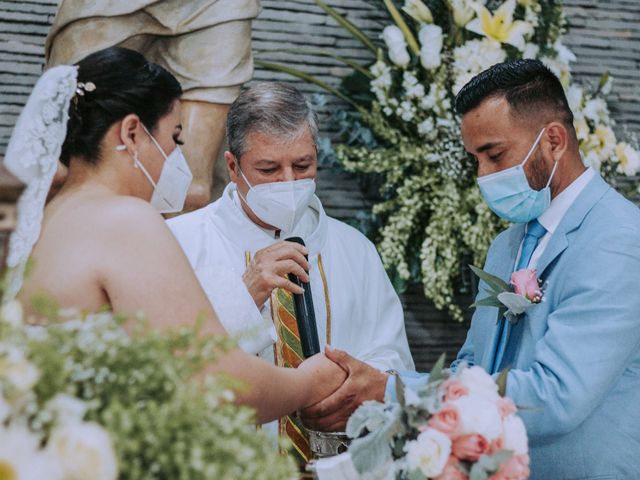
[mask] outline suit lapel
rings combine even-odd
[[[517,254],[524,235],[524,224],[515,224],[507,232],[507,236],[506,245],[503,251],[499,251],[490,258],[487,259],[487,264],[485,268],[487,272],[497,276],[506,282],[510,284],[510,278],[514,268]],[[487,315],[491,315],[487,327],[492,329],[487,337],[487,341],[481,363],[485,370],[489,371],[493,363],[500,335],[500,323],[497,311],[491,309]]]
[[[552,236],[537,265],[538,277],[542,278],[546,270],[553,262],[568,246],[567,234],[579,228],[587,214],[602,197],[610,187],[597,173],[578,196],[566,213]]]
[[[543,277],[545,271],[552,263],[568,247],[568,240],[567,235],[579,228],[587,214],[611,187],[598,175],[598,174],[597,173],[576,199],[567,212],[552,236],[539,261],[537,267],[539,277]],[[511,226],[505,252],[496,251],[497,258],[488,259],[486,269],[490,273],[496,275],[509,283],[511,273],[514,269],[516,256],[524,234],[524,224]],[[482,365],[488,372],[492,365],[496,352],[500,331],[500,324],[498,317],[491,323],[492,331],[488,336],[482,360]],[[511,327],[509,325],[506,334],[508,335]]]

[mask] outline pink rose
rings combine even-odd
[[[459,414],[456,406],[451,404],[445,404],[442,408],[429,419],[428,424],[431,427],[438,430],[446,435],[453,440],[455,436],[459,433]]]
[[[504,449],[504,439],[501,437],[499,437],[490,442],[488,453],[490,455],[492,455]]]
[[[501,465],[499,471],[490,477],[489,480],[524,480],[528,479],[530,475],[529,462],[529,456],[525,454],[526,455],[515,455],[511,457]]]
[[[454,456],[461,460],[466,460],[474,462],[478,460],[482,455],[488,452],[490,445],[488,441],[484,436],[477,434],[469,434],[458,437],[454,442],[453,440],[452,449]]]
[[[434,480],[468,480],[468,476],[464,473],[460,467],[460,462],[455,456],[451,455],[448,460],[445,466],[443,472]]]
[[[515,414],[517,410],[515,405],[511,399],[507,397],[502,397],[498,400],[497,404],[502,420],[510,415]]]
[[[519,295],[522,295],[533,303],[539,303],[542,298],[542,291],[541,291],[537,276],[537,271],[534,269],[523,269],[515,272],[514,271],[511,277],[511,284],[514,288],[514,292]]]
[[[469,389],[456,379],[451,378],[444,381],[440,387],[443,397],[443,401],[446,402],[452,401],[469,394]]]

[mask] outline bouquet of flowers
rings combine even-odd
[[[133,323],[133,331],[125,333],[121,320],[108,313],[81,315],[76,312],[59,312],[50,304],[48,327],[23,326],[21,305],[13,300],[2,307],[0,325],[0,478],[16,480],[46,479],[50,480],[181,479],[275,479],[295,478],[295,468],[291,459],[280,455],[264,432],[256,430],[253,410],[233,404],[232,380],[207,375],[202,369],[233,344],[229,341],[202,336],[195,327],[172,332],[156,332],[146,329],[143,319]]]
[[[637,193],[637,183],[619,181],[640,171],[640,156],[636,140],[618,142],[605,97],[611,90],[612,78],[605,74],[597,87],[590,88],[572,83],[570,64],[577,59],[562,42],[565,23],[561,0],[406,0],[401,9],[391,0],[381,1],[391,17],[381,33],[382,44],[368,37],[351,22],[320,0],[314,1],[377,57],[372,65],[362,65],[329,52],[325,54],[355,69],[337,89],[314,77],[289,67],[257,60],[259,65],[288,73],[317,84],[346,101],[350,108],[337,114],[343,140],[329,152],[348,171],[356,172],[378,187],[371,218],[372,224],[378,226],[377,243],[382,259],[396,287],[402,291],[409,282],[422,282],[425,294],[439,308],[446,308],[455,319],[462,320],[462,313],[453,296],[466,288],[466,263],[482,264],[491,241],[506,225],[486,207],[475,182],[475,163],[465,154],[460,135],[460,119],[453,109],[454,96],[472,77],[491,66],[508,59],[539,58],[562,80],[575,118],[575,125],[584,161],[620,189],[627,187]]]
[[[502,374],[497,383],[480,366],[460,367],[455,373],[442,369],[443,356],[430,374],[429,383],[416,392],[397,383],[399,403],[365,402],[350,418],[347,425],[347,434],[354,438],[347,452],[341,456],[319,462],[316,469],[323,470],[323,461],[339,466],[336,471],[349,472],[343,478],[339,476],[327,477],[337,479],[371,478],[409,480],[435,479],[440,480],[517,480],[529,478],[528,444],[526,430],[513,402],[500,394],[498,383],[504,384],[506,372]]]

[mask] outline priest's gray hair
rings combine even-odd
[[[318,134],[317,117],[311,105],[297,88],[290,84],[279,82],[263,82],[255,84],[244,90],[240,94],[231,106],[227,116],[226,134],[229,150],[238,161],[245,152],[247,139],[251,133],[259,133],[277,138],[286,142],[296,140],[304,131],[305,127],[309,128],[316,148]]]

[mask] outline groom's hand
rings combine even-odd
[[[309,277],[307,273],[309,269],[309,264],[305,257],[308,253],[306,247],[297,243],[281,241],[256,252],[243,275],[243,280],[250,294],[254,300],[258,308],[262,307],[275,288],[283,288],[294,294],[301,294],[305,291],[287,279],[286,275],[290,273],[294,274],[304,282],[309,282]]]
[[[328,431],[344,431],[348,419],[353,412],[363,401],[370,400],[383,401],[388,374],[382,372],[358,360],[341,350],[331,349],[327,347],[324,352],[326,356],[340,366],[347,374],[346,380],[333,394],[316,404],[302,410],[300,414],[304,424],[313,430]]]

